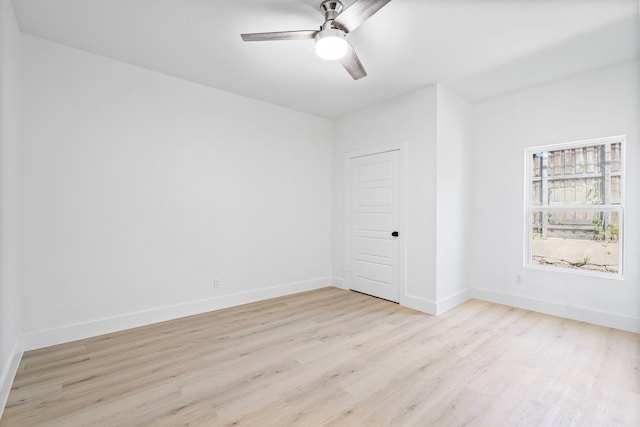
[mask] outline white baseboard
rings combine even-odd
[[[27,332],[22,335],[22,349],[26,351],[133,328],[230,307],[268,299],[321,288],[330,286],[332,282],[330,276],[311,280],[292,283],[249,291],[225,295],[218,297],[195,301],[105,318],[48,329]]]
[[[463,303],[471,298],[471,290],[467,289],[459,292],[446,298],[437,301],[433,301],[425,298],[408,295],[401,296],[400,304],[409,308],[437,316]]]
[[[436,301],[436,314],[439,315],[463,303],[471,298],[471,289],[466,289],[446,298]]]
[[[424,298],[407,295],[403,295],[400,299],[400,304],[409,308],[423,312],[429,314],[436,315],[437,311],[437,304],[433,301]]]
[[[331,285],[334,287],[341,289],[346,289],[346,287],[344,279],[339,277],[333,276],[331,278]]]
[[[576,320],[636,333],[640,333],[640,319],[624,316],[617,314],[581,307],[569,306],[550,301],[543,300],[511,294],[503,293],[485,289],[473,288],[471,291],[471,296],[477,299],[511,306],[538,312]]]
[[[2,368],[2,373],[0,377],[0,419],[1,419],[9,394],[23,354],[20,350],[20,340],[17,339],[13,347],[11,354],[12,356]]]

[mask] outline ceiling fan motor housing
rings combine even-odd
[[[320,57],[327,60],[336,60],[344,57],[348,50],[347,34],[340,29],[333,27],[333,22],[343,9],[342,2],[335,0],[324,0],[320,6],[320,10],[325,14],[325,21],[320,30],[315,37],[315,46],[316,54]]]

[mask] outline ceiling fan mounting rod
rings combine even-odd
[[[320,11],[324,14],[325,18],[325,24],[332,21],[340,14],[343,9],[343,6],[341,2],[337,0],[324,0],[320,6]]]

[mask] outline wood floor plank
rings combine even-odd
[[[640,425],[640,335],[472,299],[437,318],[389,302],[350,291],[327,288],[165,322],[24,353],[0,426],[327,426],[636,426]]]

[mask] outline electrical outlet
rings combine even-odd
[[[214,288],[216,288],[217,289],[221,287],[221,284],[219,279],[215,279],[214,282]]]
[[[523,284],[523,280],[522,275],[518,274],[515,277],[515,284],[521,285]]]

